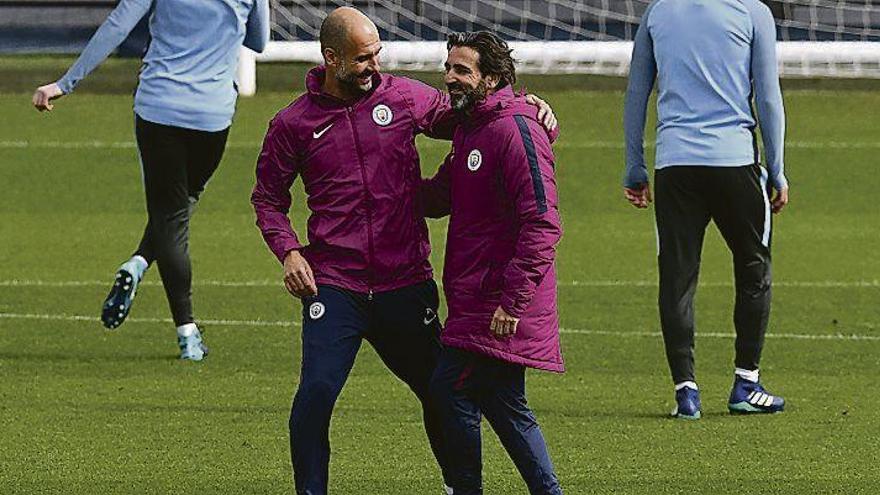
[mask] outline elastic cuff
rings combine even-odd
[[[301,245],[296,238],[289,240],[282,245],[281,248],[274,252],[279,262],[283,264],[286,258],[290,251],[298,250],[302,250],[304,246]]]
[[[784,175],[781,175],[773,179],[772,184],[775,190],[780,191],[788,187],[788,182]]]
[[[63,78],[55,82],[55,83],[64,94],[65,95],[70,94],[73,90],[73,85],[69,81]]]

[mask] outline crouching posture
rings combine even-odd
[[[431,384],[431,393],[441,408],[449,456],[449,482],[455,495],[482,494],[480,422],[484,414],[525,480],[531,494],[554,495],[562,494],[541,430],[525,398],[525,367],[561,372],[564,368],[560,351],[554,265],[555,247],[561,236],[554,172],[550,137],[536,118],[536,111],[511,89],[516,77],[508,45],[489,32],[455,34],[449,38],[445,78],[454,109],[464,117],[454,135],[453,149],[435,176],[423,182],[422,194],[426,217],[450,216],[443,278],[449,313],[441,339],[445,346]]]

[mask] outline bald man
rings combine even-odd
[[[418,194],[421,174],[415,138],[418,133],[450,140],[456,122],[447,95],[419,81],[380,73],[379,55],[382,47],[376,26],[357,9],[339,8],[328,15],[321,27],[320,40],[325,65],[313,68],[306,78],[306,92],[272,119],[257,166],[257,180],[252,196],[258,225],[269,247],[283,265],[284,283],[291,294],[303,301],[302,370],[290,417],[291,453],[297,494],[327,494],[329,453],[328,433],[332,408],[351,370],[362,341],[366,338],[389,369],[410,387],[422,404],[425,428],[434,454],[446,478],[442,424],[427,389],[440,350],[437,312],[439,298],[429,259],[429,236]],[[301,244],[288,219],[291,185],[298,175],[303,179],[311,216],[308,220],[308,245]],[[543,112],[546,126],[556,126],[551,112]]]

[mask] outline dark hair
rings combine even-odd
[[[499,82],[495,89],[499,89],[515,83],[516,79],[514,60],[511,55],[512,51],[506,42],[496,35],[487,31],[479,31],[475,32],[464,32],[449,34],[447,44],[447,51],[455,47],[468,47],[473,49],[479,54],[478,67],[483,76],[494,75],[499,78]]]

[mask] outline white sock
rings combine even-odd
[[[144,272],[145,272],[149,265],[145,258],[139,255],[134,255],[119,268],[123,269],[134,275],[140,280],[143,276]]]
[[[140,255],[134,255],[131,259],[132,262],[136,263],[141,273],[143,273],[148,268],[149,264],[145,258]]]
[[[759,383],[759,369],[752,370],[748,370],[740,368],[735,368],[735,375],[753,383]]]
[[[444,484],[444,487],[446,495],[454,495],[454,493],[453,489],[449,486]]]
[[[179,326],[176,328],[178,336],[185,337],[189,337],[193,335],[197,331],[197,327],[195,323],[188,323]]]
[[[675,384],[675,390],[676,392],[684,388],[690,388],[693,390],[698,391],[698,388],[696,383],[692,381],[686,381]]]

